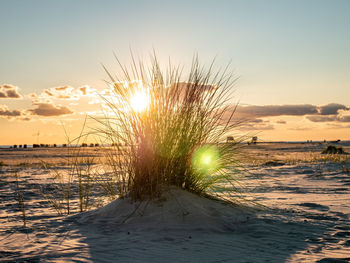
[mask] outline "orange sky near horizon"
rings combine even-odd
[[[1,132],[0,145],[29,144],[39,143],[50,144],[60,144],[67,143],[66,132],[71,140],[79,136],[83,127],[85,116],[87,120],[85,128],[85,133],[92,127],[96,127],[97,122],[88,116],[95,117],[103,116],[103,111],[106,107],[101,96],[110,96],[111,92],[109,88],[98,90],[85,85],[78,88],[68,86],[56,87],[44,90],[40,93],[22,94],[17,87],[12,87],[13,94],[17,94],[16,103],[22,105],[32,105],[20,109],[0,108],[0,113],[9,115],[0,117]],[[257,135],[260,141],[301,141],[312,140],[316,141],[327,140],[350,140],[349,130],[350,126],[348,122],[350,115],[349,107],[341,104],[314,105],[308,104],[298,105],[239,105],[234,116],[234,120],[244,120],[241,125],[231,132],[234,137],[244,136],[249,137]],[[136,96],[132,105],[137,109],[143,110],[147,103],[147,96]],[[86,142],[101,143],[98,137],[89,136]]]

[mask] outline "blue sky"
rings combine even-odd
[[[90,82],[101,85],[100,79],[105,77],[99,63],[113,65],[112,52],[114,51],[127,61],[129,47],[147,57],[153,46],[162,57],[171,56],[176,62],[187,63],[194,52],[198,52],[204,62],[208,61],[218,54],[218,61],[223,64],[231,60],[234,68],[241,79],[237,86],[240,97],[244,102],[258,104],[285,103],[304,103],[307,97],[309,103],[327,103],[330,98],[346,104],[349,95],[348,74],[350,67],[350,53],[347,49],[350,45],[350,1],[140,1],[15,1],[1,1],[2,19],[0,26],[1,38],[1,60],[0,71],[2,81],[18,85],[24,90],[36,90],[59,84],[83,84]],[[263,97],[266,101],[258,101],[250,93],[270,95]],[[324,93],[329,95],[324,97],[314,93]]]
[[[86,85],[99,89],[104,88],[103,80],[106,76],[99,63],[103,63],[113,70],[116,64],[113,58],[113,51],[117,53],[122,61],[129,63],[129,48],[144,58],[155,48],[161,60],[165,61],[170,56],[175,63],[189,64],[195,51],[204,63],[209,63],[216,55],[218,68],[232,60],[232,67],[240,78],[236,85],[236,97],[242,104],[257,105],[307,104],[324,105],[330,103],[339,103],[349,106],[350,90],[350,15],[350,1],[172,1],[29,1],[0,1],[1,16],[0,31],[0,84],[11,84],[19,87],[21,94],[39,93],[46,88],[68,85],[75,87]],[[21,104],[27,108],[32,103],[28,100],[7,103],[8,107],[13,108]]]

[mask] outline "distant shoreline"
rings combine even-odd
[[[343,144],[350,145],[350,140],[329,140],[324,141],[324,140],[320,141],[320,140],[315,141],[311,140],[307,140],[305,141],[258,141],[257,144],[280,144],[284,143],[289,144],[312,144],[316,143],[321,144],[319,143],[330,144],[334,143],[339,144]],[[65,147],[69,148],[82,147],[80,144],[78,145],[69,145],[63,146],[63,144],[56,144],[56,146],[53,146],[53,144],[45,144],[46,146],[36,147],[39,148],[65,148]],[[0,149],[9,149],[15,145],[0,145]],[[106,145],[90,146],[90,144],[83,146],[84,147],[108,147],[112,145]],[[14,149],[26,149],[24,148],[23,148],[23,144],[17,144],[17,148],[11,148]],[[33,144],[27,144],[27,148],[33,148]],[[22,145],[22,147],[20,147],[18,145]],[[222,142],[220,143],[224,143],[226,142]]]

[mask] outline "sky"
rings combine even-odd
[[[244,116],[247,120],[237,133],[256,135],[262,140],[321,140],[350,139],[350,53],[348,49],[350,45],[350,1],[249,1],[86,1],[2,0],[0,4],[1,16],[0,31],[0,145],[43,143],[64,143],[66,130],[73,137],[79,133],[85,116],[93,114],[102,109],[95,93],[105,93],[107,86],[104,80],[109,79],[100,64],[104,64],[110,71],[118,70],[113,51],[124,64],[130,63],[130,48],[136,54],[146,60],[154,48],[162,64],[170,57],[174,64],[189,65],[194,54],[198,54],[202,63],[208,65],[215,56],[217,67],[224,67],[228,62],[237,78],[232,104],[239,102],[236,118]]]

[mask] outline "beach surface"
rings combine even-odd
[[[242,166],[242,184],[248,191],[243,196],[259,204],[248,203],[231,205],[197,196],[176,188],[170,188],[161,200],[133,203],[127,199],[108,200],[97,187],[91,193],[91,207],[88,211],[79,213],[78,196],[72,195],[70,215],[59,215],[43,193],[47,192],[53,185],[55,174],[68,171],[67,160],[73,156],[70,149],[59,148],[37,149],[0,149],[0,253],[0,261],[5,262],[350,262],[350,155],[323,155],[319,153],[328,145],[324,143],[261,143],[244,147],[241,152]],[[96,147],[84,149],[84,156],[97,158],[109,148]],[[25,211],[26,224],[24,227],[23,214],[18,199],[18,193],[22,194]],[[350,152],[350,143],[340,142],[336,146],[342,146],[346,152]],[[72,182],[72,189],[76,192],[76,182]]]

